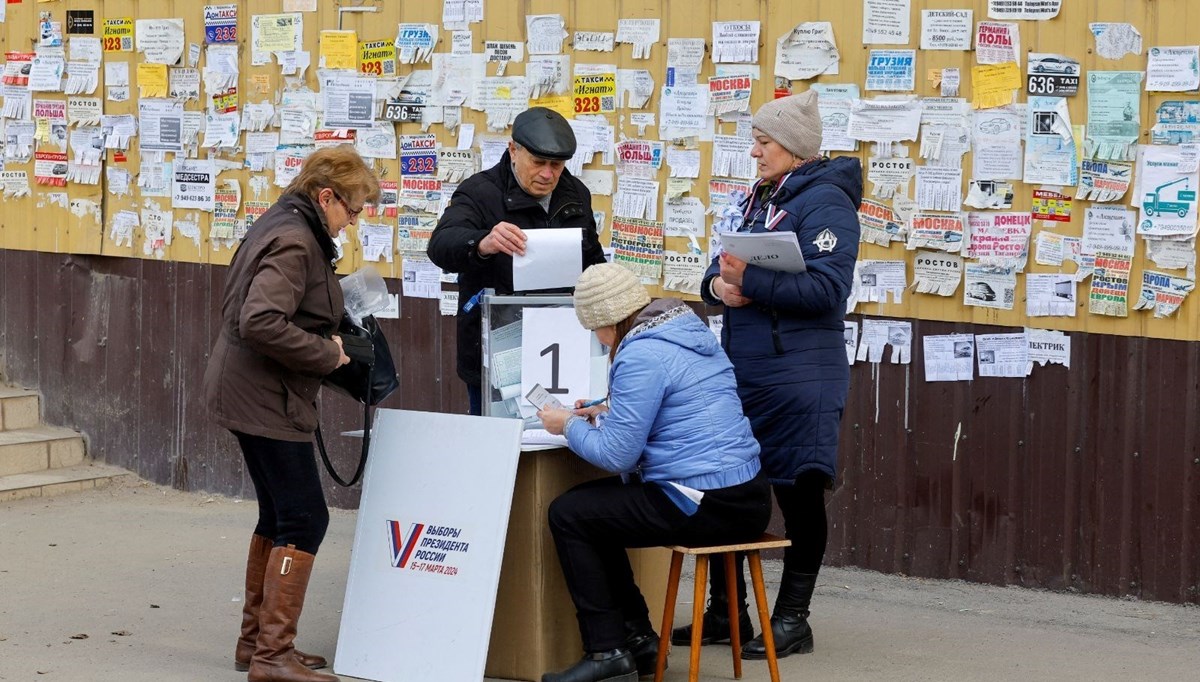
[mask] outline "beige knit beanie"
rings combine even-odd
[[[804,92],[773,100],[761,106],[752,119],[752,127],[765,134],[799,158],[807,160],[819,155],[822,138],[822,123],[818,108],[818,96],[815,91],[809,90]]]
[[[617,324],[650,303],[649,293],[632,272],[618,264],[603,263],[593,265],[583,272],[576,285],[574,295],[575,312],[582,326],[589,330]]]

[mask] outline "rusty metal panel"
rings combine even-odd
[[[1028,379],[978,378],[972,382],[926,383],[920,345],[914,345],[912,366],[856,364],[853,368],[851,395],[843,425],[839,485],[829,500],[831,530],[827,563],[932,577],[954,577],[999,584],[1015,584],[1181,602],[1196,602],[1200,570],[1196,560],[1200,457],[1194,420],[1200,347],[1194,343],[1095,335],[1073,334],[1072,368],[1038,367]],[[914,337],[961,332],[988,333],[1004,329],[914,320]]]
[[[920,342],[914,345],[911,365],[856,363],[843,426],[838,487],[829,495],[830,533],[827,563],[909,574],[1199,603],[1200,426],[1195,418],[1200,390],[1200,343],[1075,333],[1072,337],[1072,367],[1037,367],[1028,379],[978,378],[971,382],[926,383]],[[5,378],[43,391],[46,420],[83,430],[92,455],[176,488],[250,497],[254,494],[233,437],[208,423],[199,389],[216,326],[225,267],[90,256],[0,250],[0,354]],[[440,316],[436,301],[403,299],[402,319],[382,321],[401,373],[401,389],[385,406],[448,412],[464,412],[466,392],[454,373],[455,318]],[[338,435],[361,426],[361,409],[339,395],[322,397],[322,422],[334,464],[347,473],[356,464],[361,440]],[[933,334],[998,332],[1004,328],[914,320],[914,339]],[[360,493],[326,484],[327,499],[334,506],[355,508]]]

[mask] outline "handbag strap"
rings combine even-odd
[[[364,472],[370,444],[371,434],[371,411],[370,396],[372,387],[368,386],[368,399],[364,402],[363,431],[363,440],[359,463],[352,477],[348,482],[342,479],[335,469],[328,456],[319,423],[315,432],[316,440],[319,452],[325,467],[333,480],[338,484],[344,487],[351,487],[357,483]]]

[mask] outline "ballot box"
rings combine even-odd
[[[572,406],[575,400],[603,396],[607,391],[607,351],[593,333],[583,328],[575,317],[571,297],[566,295],[495,295],[486,290],[481,302],[482,412],[484,416],[520,418],[524,420],[533,440],[538,440],[540,426],[535,415],[537,408],[524,398],[533,386],[540,385],[565,406]],[[550,440],[551,444],[566,442]]]

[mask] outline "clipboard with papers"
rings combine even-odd
[[[806,266],[796,233],[789,231],[779,232],[770,231],[757,233],[743,232],[728,232],[719,234],[723,251],[749,264],[758,266],[769,270],[794,274],[806,271]]]

